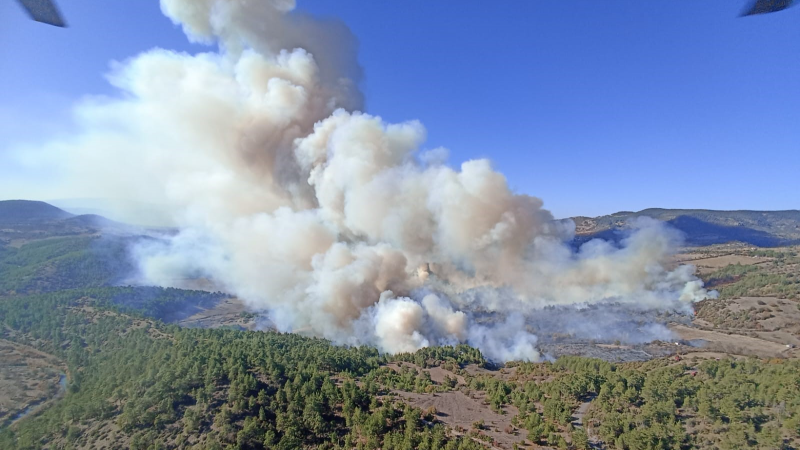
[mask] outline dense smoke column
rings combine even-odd
[[[161,0],[162,9],[193,41],[219,45],[220,51],[193,55],[158,49],[146,52],[118,65],[108,79],[123,93],[119,98],[85,102],[76,109],[81,132],[50,147],[70,175],[73,189],[105,192],[143,201],[166,200],[181,231],[165,240],[144,242],[135,249],[144,283],[170,285],[185,277],[207,277],[243,299],[252,309],[265,312],[279,328],[318,335],[343,344],[372,344],[387,352],[412,351],[428,345],[467,342],[480,348],[489,358],[537,360],[536,339],[526,324],[545,306],[560,305],[567,316],[571,307],[612,304],[635,310],[679,310],[708,295],[689,267],[667,270],[667,261],[680,236],[657,222],[639,222],[619,247],[603,241],[591,241],[575,251],[563,243],[571,239],[575,227],[555,221],[539,199],[511,192],[504,176],[493,170],[488,160],[468,160],[456,168],[446,164],[446,150],[420,151],[426,129],[416,120],[393,125],[362,112],[356,39],[342,23],[318,20],[293,11],[295,2],[239,0]],[[477,312],[490,314],[492,321],[478,320]]]

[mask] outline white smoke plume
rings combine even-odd
[[[420,153],[426,130],[416,121],[388,125],[378,117],[358,112],[364,102],[357,88],[361,70],[356,61],[357,42],[346,27],[336,21],[319,21],[293,11],[295,2],[282,0],[161,0],[162,10],[195,41],[220,44],[220,51],[195,55],[155,49],[118,65],[108,79],[122,92],[118,98],[86,101],[76,109],[81,132],[48,146],[47,154],[68,172],[73,188],[149,202],[167,202],[181,231],[163,242],[150,240],[136,248],[145,282],[169,286],[184,277],[209,277],[256,310],[267,312],[280,329],[300,331],[351,345],[371,344],[387,352],[404,352],[435,344],[470,343],[494,360],[538,360],[537,341],[525,321],[546,306],[619,304],[641,309],[675,310],[708,295],[689,267],[667,270],[667,259],[680,236],[659,223],[643,220],[621,245],[591,240],[576,251],[566,244],[575,230],[554,220],[538,198],[514,193],[487,160],[470,160],[455,168],[446,165],[443,149]],[[476,312],[490,313],[494,320],[476,321]]]

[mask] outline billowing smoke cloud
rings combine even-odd
[[[356,59],[357,42],[344,25],[334,21],[321,22],[293,12],[293,1],[216,0],[161,0],[163,12],[182,27],[192,41],[220,43],[220,52],[192,55],[164,50],[151,50],[117,66],[108,79],[123,93],[119,98],[84,102],[76,111],[82,132],[49,147],[76,185],[86,190],[170,205],[181,232],[162,241],[149,240],[136,248],[145,282],[169,286],[186,277],[208,277],[258,310],[267,312],[280,329],[316,334],[343,344],[372,344],[387,352],[412,351],[428,345],[466,342],[481,348],[491,359],[539,359],[529,320],[546,306],[626,305],[635,309],[678,310],[708,295],[689,267],[667,270],[667,259],[680,236],[655,221],[640,221],[620,247],[603,241],[589,241],[576,252],[563,243],[571,239],[575,228],[555,220],[537,198],[511,192],[506,179],[485,160],[470,160],[456,168],[446,165],[443,148],[420,153],[426,130],[416,121],[388,125],[378,117],[361,113],[362,97],[357,88],[360,72]],[[492,320],[476,320],[477,315],[491,313]]]

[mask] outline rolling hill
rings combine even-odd
[[[45,238],[64,236],[95,235],[99,234],[101,230],[115,229],[120,230],[128,227],[100,216],[91,214],[75,215],[47,203],[39,201],[17,200],[0,201],[0,246],[14,243],[18,245],[22,243]]]
[[[739,210],[735,211],[649,208],[638,212],[625,211],[595,218],[582,216],[572,217],[576,227],[576,243],[581,243],[593,238],[618,240],[623,237],[632,220],[641,217],[649,217],[666,222],[683,232],[689,245],[700,246],[733,242],[740,242],[761,247],[770,247],[800,244],[800,210],[770,211]],[[89,234],[98,233],[101,229],[124,228],[124,225],[94,214],[74,215],[45,202],[21,200],[0,201],[0,243],[18,239],[36,239],[44,237]]]
[[[667,209],[651,208],[636,212],[619,212],[609,215],[593,218],[580,216],[571,218],[576,224],[576,240],[583,241],[593,238],[617,240],[632,221],[640,217],[649,217],[666,222],[685,233],[686,244],[699,246],[734,242],[740,242],[761,247],[769,247],[800,244],[800,210],[770,211],[751,211],[747,210],[727,211],[688,209]]]
[[[17,200],[9,200],[5,201],[0,201],[0,224],[12,224],[53,221],[61,220],[73,217],[73,215],[61,209],[44,202],[39,201]]]

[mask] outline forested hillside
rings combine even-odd
[[[0,295],[27,294],[90,286],[103,286],[120,282],[133,271],[127,256],[127,243],[125,238],[117,237],[83,236],[56,237],[29,242],[17,247],[7,245],[0,248]]]
[[[0,223],[5,224],[14,224],[53,221],[73,217],[73,215],[47,203],[39,201],[17,200],[7,200],[5,201],[0,201]]]
[[[435,410],[411,407],[392,392],[407,391],[436,396],[458,390],[483,397],[487,409],[502,411],[506,404],[514,407],[511,427],[503,431],[517,438],[517,445],[549,445],[564,448],[588,448],[590,437],[623,449],[742,448],[779,448],[781,444],[795,445],[800,426],[800,366],[797,361],[707,360],[696,366],[667,360],[619,365],[582,358],[564,358],[553,363],[511,364],[501,372],[464,369],[486,365],[479,352],[466,346],[425,349],[413,355],[380,356],[374,348],[340,348],[322,340],[281,333],[179,328],[122,312],[112,304],[117,289],[88,289],[6,299],[0,305],[3,328],[2,338],[29,345],[62,358],[68,364],[69,386],[66,396],[37,416],[28,418],[0,432],[0,448],[120,448],[301,448],[480,448],[494,444],[485,424],[476,422],[470,430],[447,428]],[[591,407],[582,428],[572,426],[573,411],[589,399]],[[453,375],[440,382],[432,381],[427,368],[438,366]],[[393,361],[409,361],[417,368],[397,371],[386,366]]]
[[[110,301],[117,292],[104,289],[71,291],[5,300],[0,305],[0,314],[6,327],[2,337],[24,343],[66,359],[71,377],[68,396],[40,415],[0,434],[0,448],[37,448],[43,445],[63,447],[93,443],[107,439],[136,448],[163,448],[198,444],[198,448],[221,448],[222,444],[235,444],[242,448],[297,448],[304,445],[326,448],[365,445],[372,448],[480,448],[469,438],[449,436],[443,426],[427,426],[422,412],[387,399],[378,400],[378,393],[387,393],[374,381],[386,360],[373,349],[335,347],[325,341],[288,334],[177,328],[119,312]],[[465,347],[441,349],[433,353],[456,364],[482,363],[479,352]]]

